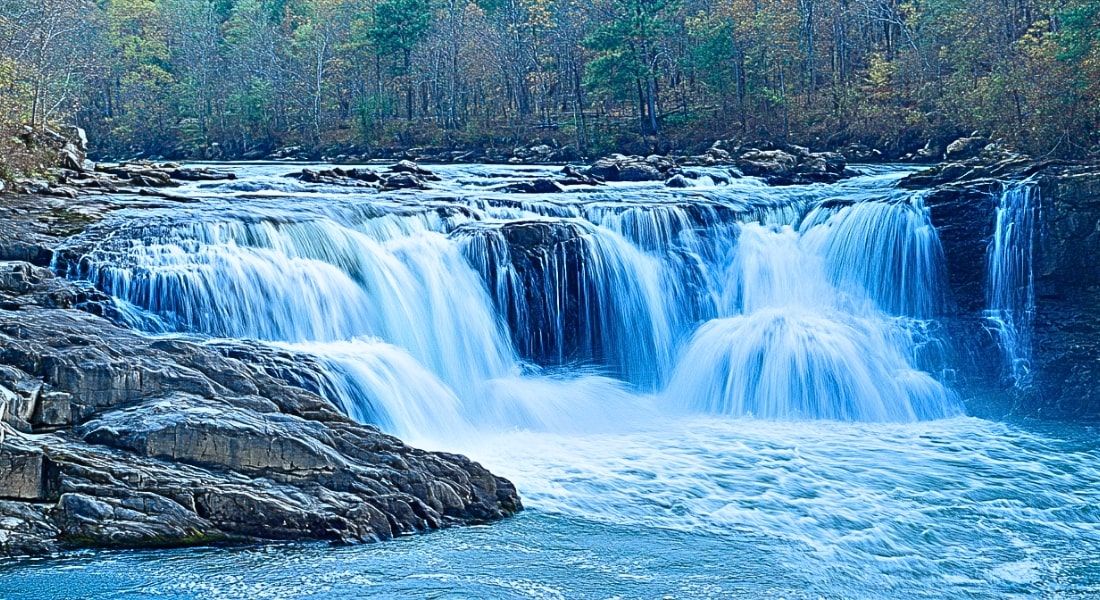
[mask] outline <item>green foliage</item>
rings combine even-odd
[[[427,32],[431,24],[432,15],[427,0],[382,0],[374,7],[373,20],[368,29],[368,36],[377,52],[382,55],[411,52]]]

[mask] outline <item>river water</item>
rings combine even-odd
[[[287,165],[234,165],[237,181],[188,185],[179,191],[196,202],[166,208],[123,211],[71,241],[67,276],[89,279],[116,298],[120,321],[153,335],[253,339],[312,356],[318,390],[351,415],[424,447],[465,453],[515,482],[528,510],[510,521],[355,547],[304,544],[132,552],[94,552],[0,565],[0,598],[391,598],[905,598],[1100,597],[1100,445],[1095,429],[1073,424],[983,420],[952,387],[957,375],[951,340],[939,319],[949,307],[942,250],[919,193],[896,189],[902,169],[877,166],[839,184],[777,188],[703,169],[693,188],[672,191],[659,184],[617,184],[590,191],[548,195],[506,193],[500,186],[550,168],[460,165],[436,168],[442,179],[430,191],[381,193],[286,180]],[[1012,246],[1033,215],[1004,209],[990,251],[990,310],[1003,330],[1006,361],[1023,370],[1030,280],[1027,248]],[[1024,206],[1029,191],[1013,187],[1002,206]]]

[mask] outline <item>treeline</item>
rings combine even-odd
[[[0,0],[0,117],[7,126],[69,120],[84,126],[100,155],[163,155],[171,157],[256,157],[288,144],[317,149],[353,144],[365,150],[409,146],[496,147],[541,143],[571,146],[581,153],[685,149],[720,138],[783,139],[826,148],[859,141],[896,155],[977,131],[1038,155],[1080,156],[1096,148],[1100,127],[1100,0]]]

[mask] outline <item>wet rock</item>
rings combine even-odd
[[[22,445],[12,436],[5,436],[3,447],[0,447],[0,472],[4,475],[0,480],[0,499],[34,502],[45,502],[56,493],[58,484],[51,471],[51,465],[49,460],[41,449]]]
[[[799,162],[796,157],[781,150],[750,150],[741,155],[736,163],[738,167],[746,176],[763,177],[770,177],[786,175],[792,172]]]
[[[1100,271],[1095,255],[1100,241],[1100,164],[1044,160],[1036,161],[987,145],[977,157],[961,162],[942,165],[914,175],[901,182],[908,187],[935,186],[925,198],[943,248],[954,306],[948,318],[962,333],[954,337],[965,342],[955,353],[970,365],[959,384],[970,396],[989,396],[1011,400],[1003,410],[1057,418],[1100,419],[1100,396],[1093,382],[1100,377]],[[985,317],[988,308],[989,250],[996,229],[998,204],[1005,189],[1028,178],[1038,186],[1035,198],[1039,227],[1031,262],[1035,291],[1030,372],[1022,382],[989,376],[1003,371],[1002,353]],[[1018,240],[1026,233],[1016,231],[1013,238]]]
[[[499,189],[501,191],[511,193],[538,194],[544,194],[559,193],[565,191],[564,187],[552,179],[546,178],[539,178],[531,181],[523,181],[506,185]]]
[[[47,504],[16,501],[0,500],[0,555],[22,556],[50,554],[60,550],[57,540],[60,533],[53,521],[51,513],[53,506]]]
[[[61,496],[53,519],[59,530],[58,537],[64,540],[108,547],[147,547],[189,545],[194,543],[219,541],[227,538],[215,525],[173,500],[154,494],[139,492],[128,498],[106,498],[78,493],[67,493]]]
[[[688,188],[692,187],[691,182],[682,174],[676,174],[665,182],[665,186],[672,188]]]
[[[601,181],[580,171],[574,167],[566,165],[561,171],[564,176],[559,182],[563,185],[578,185],[593,186],[602,185]]]
[[[172,179],[182,181],[213,181],[234,180],[237,178],[235,173],[230,172],[218,171],[206,168],[179,168],[171,171],[169,175]]]
[[[291,173],[285,176],[308,183],[343,186],[348,187],[374,187],[383,180],[377,173],[366,169],[349,169],[336,168],[323,170],[304,169],[299,172]]]
[[[881,161],[884,157],[883,153],[879,150],[863,144],[853,143],[842,148],[838,151],[849,163],[872,162]]]
[[[618,176],[620,181],[631,182],[640,182],[660,180],[663,179],[662,173],[658,167],[652,164],[634,163],[628,163],[620,167]]]
[[[415,174],[408,172],[400,172],[387,176],[382,181],[382,190],[406,190],[410,189],[417,190],[423,190],[429,187],[421,177]]]
[[[588,255],[585,228],[576,222],[511,221],[498,228],[470,225],[455,232],[458,237],[476,237],[490,250],[484,254],[489,262],[474,261],[491,289],[502,290],[506,287],[495,287],[500,278],[516,278],[522,283],[514,288],[519,295],[514,296],[511,291],[495,297],[500,313],[508,319],[514,343],[522,356],[538,364],[556,365],[577,357],[583,352],[590,333],[585,317],[588,311],[597,309],[585,304],[586,293],[592,292],[583,276]],[[574,316],[559,325],[559,314],[569,314]],[[526,307],[522,314],[514,310],[516,305]]]
[[[414,162],[407,160],[403,160],[389,167],[388,171],[392,173],[416,175],[416,179],[428,181],[438,181],[441,179],[428,169],[421,167]]]
[[[666,157],[653,155],[649,157],[633,156],[626,156],[617,154],[609,157],[601,158],[583,171],[586,176],[605,181],[629,181],[633,182],[652,181],[662,181],[665,177],[665,172],[675,166],[674,162]]]

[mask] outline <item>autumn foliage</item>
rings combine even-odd
[[[537,143],[574,146],[580,153],[690,149],[719,138],[782,139],[823,147],[860,142],[898,156],[927,146],[934,153],[954,137],[977,131],[1037,155],[1080,156],[1096,150],[1100,120],[1100,3],[1096,0],[103,0],[0,0],[0,87],[4,122],[39,126],[50,120],[74,120],[87,128],[99,154],[226,158],[261,155],[286,144],[321,149],[349,143],[366,149],[422,145],[498,147]]]

